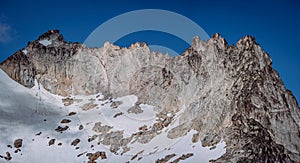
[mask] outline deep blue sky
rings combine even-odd
[[[117,0],[109,1],[85,0],[64,1],[62,2],[53,0],[49,1],[16,1],[0,0],[0,62],[4,60],[16,51],[26,46],[28,41],[35,40],[41,34],[50,29],[59,29],[67,41],[78,42],[83,42],[92,31],[102,23],[111,18],[120,14],[134,10],[143,9],[162,9],[176,12],[189,18],[201,26],[210,36],[217,32],[221,34],[226,39],[229,44],[234,44],[241,38],[246,35],[250,35],[255,36],[257,41],[262,47],[271,57],[273,61],[273,67],[278,70],[287,88],[291,90],[298,100],[300,100],[300,55],[299,51],[300,43],[300,34],[298,30],[300,29],[300,1],[296,0],[268,1],[257,0],[245,1],[206,1],[202,2],[190,0],[182,1],[144,1],[140,0],[124,1]],[[128,36],[117,42],[122,46],[126,46],[137,41],[143,41],[171,46],[178,51],[182,51],[186,48],[186,44],[181,44],[177,39],[161,33],[139,32]]]

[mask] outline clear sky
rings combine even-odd
[[[300,102],[300,55],[299,51],[300,43],[300,34],[298,30],[300,29],[300,1],[296,0],[274,0],[270,1],[266,0],[236,1],[220,1],[216,0],[204,1],[189,0],[181,1],[175,0],[169,1],[163,0],[157,1],[153,0],[149,1],[136,0],[126,1],[117,0],[107,1],[88,0],[58,1],[55,0],[33,1],[0,0],[0,62],[18,50],[26,46],[28,41],[35,40],[40,35],[50,29],[59,29],[66,41],[79,42],[83,42],[92,31],[105,21],[120,14],[134,10],[143,9],[162,9],[172,11],[185,16],[192,20],[201,26],[210,36],[217,32],[226,39],[229,44],[234,44],[241,38],[246,35],[250,35],[255,36],[257,41],[262,47],[271,57],[273,61],[273,67],[278,71],[284,82],[287,88],[289,88]],[[187,44],[175,38],[164,33],[157,32],[145,31],[131,34],[116,42],[121,46],[127,46],[137,41],[144,41],[151,43],[162,44],[178,51],[182,51],[187,48]]]

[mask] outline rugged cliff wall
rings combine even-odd
[[[246,161],[257,162],[271,162],[280,161],[289,162],[300,162],[300,111],[297,103],[291,92],[286,89],[278,74],[272,67],[272,62],[268,54],[256,43],[254,37],[246,36],[237,42],[236,46],[228,46],[224,38],[216,34],[206,42],[195,37],[191,46],[181,56],[173,57],[150,51],[146,43],[137,43],[128,48],[123,48],[107,43],[101,48],[88,48],[78,43],[66,43],[57,30],[47,32],[35,41],[30,42],[27,47],[19,51],[3,62],[0,66],[11,78],[25,86],[30,87],[34,86],[34,80],[38,80],[48,91],[64,96],[75,94],[93,94],[101,92],[107,96],[112,96],[116,97],[131,94],[135,94],[138,98],[138,103],[144,103],[155,106],[157,111],[164,113],[175,113],[182,112],[178,126],[168,132],[168,138],[175,138],[183,136],[193,129],[197,131],[193,138],[194,142],[201,141],[204,146],[214,145],[222,139],[225,140],[227,152],[218,161],[242,162]]]

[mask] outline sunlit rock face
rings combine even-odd
[[[269,56],[251,36],[246,36],[238,41],[235,45],[229,46],[224,38],[217,34],[213,35],[209,41],[202,41],[199,37],[195,37],[190,47],[179,56],[172,57],[151,51],[146,43],[136,43],[127,48],[123,48],[106,42],[102,48],[87,48],[83,45],[78,43],[67,43],[57,30],[51,30],[44,34],[35,41],[29,42],[27,47],[17,52],[2,63],[0,67],[14,80],[27,87],[33,87],[36,79],[47,91],[61,96],[102,94],[108,97],[119,97],[133,94],[138,97],[136,105],[143,104],[154,106],[154,110],[160,113],[156,116],[162,119],[156,123],[156,129],[140,135],[143,142],[148,142],[175,119],[167,116],[177,114],[178,124],[167,132],[167,138],[174,139],[182,137],[192,130],[196,131],[193,136],[193,142],[201,141],[203,146],[212,146],[217,144],[223,139],[226,143],[226,153],[215,161],[226,162],[242,162],[246,161],[257,162],[300,162],[300,111],[297,103],[291,92],[286,89],[278,74],[272,67],[272,62]]]

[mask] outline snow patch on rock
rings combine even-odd
[[[39,43],[45,46],[47,46],[53,43],[52,42],[51,40],[40,40]]]

